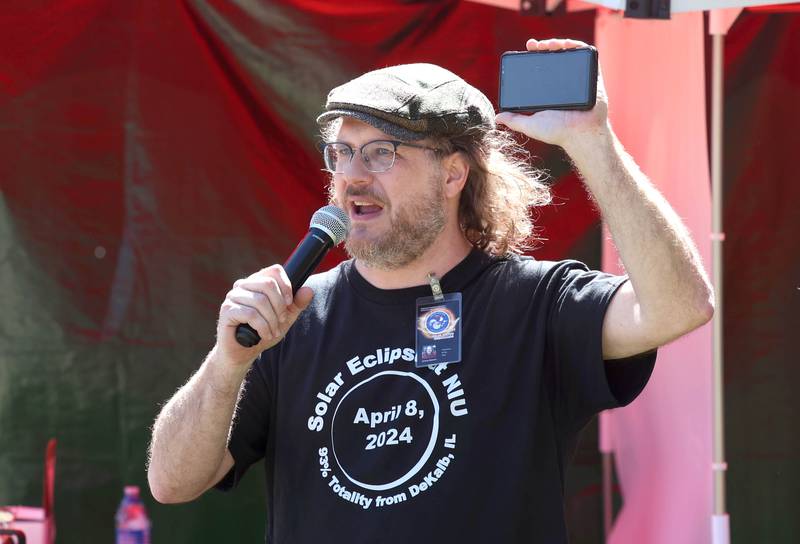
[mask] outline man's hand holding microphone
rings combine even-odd
[[[159,502],[184,502],[194,499],[223,478],[235,463],[227,447],[227,438],[242,383],[251,365],[261,353],[279,343],[314,297],[312,289],[301,286],[317,267],[329,249],[345,239],[350,227],[349,218],[344,211],[334,206],[324,206],[312,216],[309,231],[283,266],[275,264],[235,282],[220,308],[216,344],[200,368],[163,408],[154,425],[148,470],[148,478],[152,494]]]
[[[217,328],[217,343],[216,348],[219,358],[235,366],[249,366],[261,352],[272,347],[279,342],[313,298],[313,291],[307,287],[302,287],[293,295],[292,284],[283,266],[275,264],[235,282],[221,306]],[[236,339],[236,329],[242,324],[247,324],[260,336],[260,341],[251,346],[244,346]]]

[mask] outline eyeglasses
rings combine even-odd
[[[441,149],[399,141],[389,140],[375,140],[364,144],[359,149],[363,163],[368,171],[375,173],[387,172],[395,162],[397,147],[401,145],[438,152],[442,151]],[[329,142],[321,145],[326,169],[332,173],[343,173],[346,165],[351,162],[355,153],[354,149],[349,144],[338,142]]]

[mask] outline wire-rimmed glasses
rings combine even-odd
[[[397,147],[401,145],[438,152],[442,149],[393,140],[375,140],[363,144],[359,149],[362,160],[367,170],[374,173],[387,172],[395,163]],[[346,165],[352,161],[355,151],[350,145],[342,142],[327,142],[321,145],[326,169],[332,173],[343,173]]]

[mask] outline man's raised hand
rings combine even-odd
[[[592,137],[607,130],[608,102],[600,68],[598,65],[597,99],[595,107],[588,111],[547,110],[531,114],[517,114],[509,112],[501,112],[496,117],[496,122],[536,140],[564,147],[573,139],[587,136]],[[527,51],[551,51],[589,46],[584,42],[568,39],[559,39],[541,40],[529,39],[526,44]]]

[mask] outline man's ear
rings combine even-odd
[[[464,153],[459,150],[446,158],[443,165],[444,171],[446,174],[444,186],[444,192],[447,199],[458,198],[466,183],[469,173],[469,163]]]

